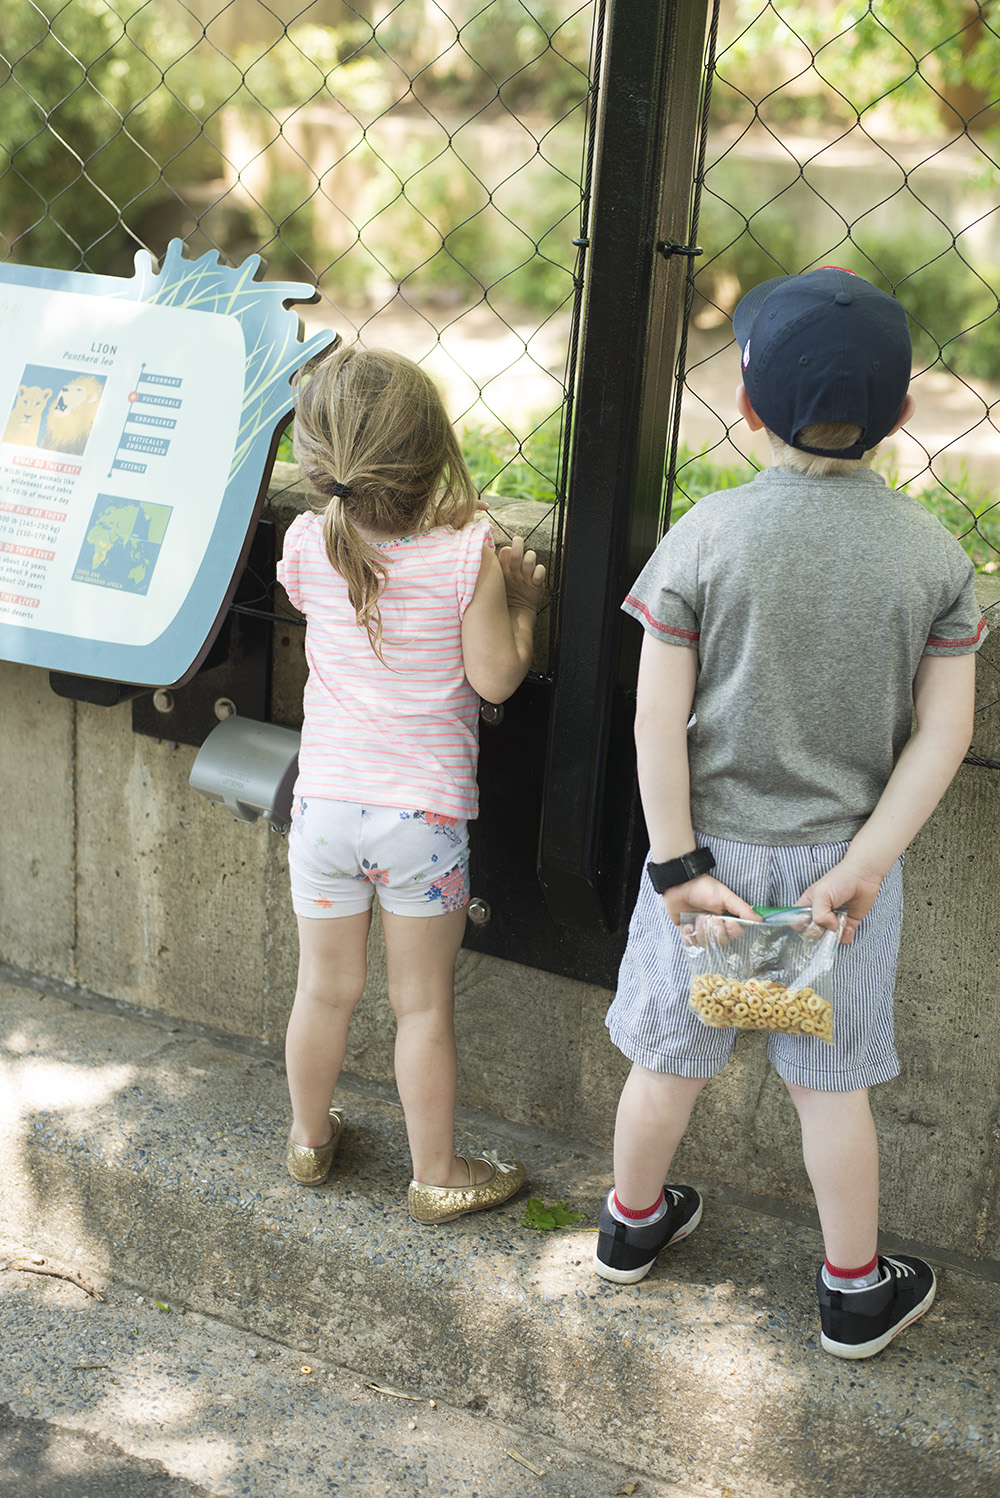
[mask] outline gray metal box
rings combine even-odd
[[[291,818],[292,787],[296,778],[300,737],[299,732],[276,725],[234,715],[220,722],[207,737],[197,755],[189,777],[190,786],[211,801],[222,804],[239,820],[253,823],[261,815],[279,831],[287,831]]]

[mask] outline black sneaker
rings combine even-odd
[[[608,1281],[627,1284],[638,1282],[648,1273],[662,1249],[687,1237],[701,1221],[703,1204],[699,1193],[691,1187],[666,1185],[664,1189],[668,1209],[661,1218],[649,1225],[630,1225],[618,1222],[612,1215],[610,1208],[613,1191],[608,1196],[601,1210],[599,1235],[593,1262],[594,1272]]]
[[[817,1282],[822,1332],[821,1343],[824,1350],[842,1358],[859,1359],[876,1355],[901,1331],[923,1315],[935,1299],[936,1279],[932,1266],[919,1258],[904,1256],[879,1256],[880,1279],[870,1287],[848,1291],[831,1290],[825,1283],[821,1268]]]

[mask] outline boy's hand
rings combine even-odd
[[[537,613],[544,601],[545,566],[537,562],[536,553],[532,550],[525,551],[523,537],[514,536],[510,544],[499,551],[498,558],[503,575],[508,607],[526,607]]]
[[[662,897],[667,914],[675,925],[680,925],[680,915],[685,912],[701,912],[719,915],[732,915],[744,920],[759,921],[760,917],[754,912],[753,908],[712,875],[706,874],[667,890]]]
[[[858,926],[873,904],[881,886],[882,878],[874,874],[857,872],[844,863],[840,863],[802,892],[798,904],[812,906],[814,924],[835,932],[839,924],[838,909],[847,910],[841,939],[843,945],[853,941]]]

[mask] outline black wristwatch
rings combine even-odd
[[[698,848],[688,854],[664,863],[648,863],[647,868],[654,890],[659,894],[709,872],[715,867],[714,856],[708,848]]]

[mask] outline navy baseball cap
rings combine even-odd
[[[750,403],[767,428],[791,446],[821,456],[860,458],[890,432],[898,420],[910,382],[912,353],[906,313],[900,303],[859,276],[838,267],[824,267],[805,273],[771,279],[749,290],[733,313],[734,334],[742,352],[743,380]],[[797,441],[799,431],[812,423],[849,422],[862,428],[861,440],[847,449],[822,449]]]

